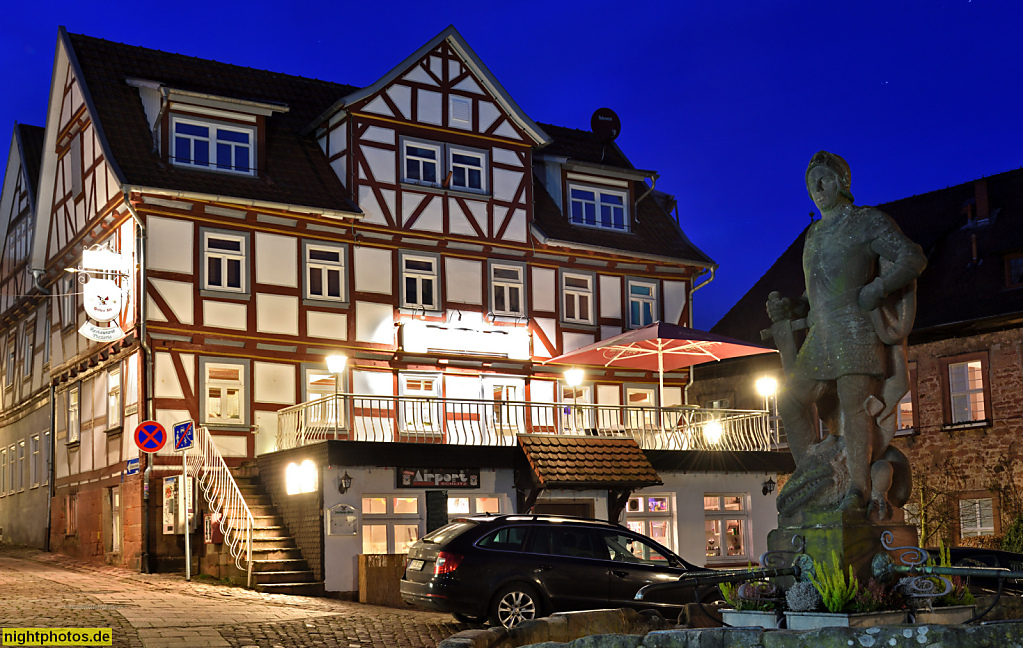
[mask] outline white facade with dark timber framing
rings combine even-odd
[[[675,199],[652,188],[658,174],[635,168],[617,145],[588,132],[535,122],[517,105],[454,28],[446,29],[370,86],[360,88],[184,57],[60,31],[41,158],[30,267],[38,270],[20,302],[49,313],[48,362],[39,364],[37,393],[53,392],[50,544],[59,551],[151,569],[181,566],[183,542],[163,498],[182,461],[169,445],[154,455],[139,454],[131,433],[146,418],[167,426],[189,418],[205,429],[228,467],[260,458],[260,479],[315,577],[332,590],[354,590],[353,554],[398,551],[449,513],[562,509],[627,520],[695,561],[742,562],[756,558],[770,524],[757,485],[784,466],[758,412],[699,411],[685,407],[686,371],[665,375],[664,402],[657,402],[657,372],[590,369],[581,385],[567,385],[560,370],[542,361],[655,320],[690,323],[694,282],[717,266],[684,235],[671,214]],[[663,477],[654,502],[629,494],[648,483],[626,478],[545,489],[516,443],[523,434],[611,438],[646,455]],[[94,343],[77,332],[86,319],[78,289],[83,252],[101,245],[121,255],[129,269],[117,279],[125,299],[117,323],[127,336],[114,342]],[[437,489],[401,486],[401,470],[460,468],[476,476],[464,495],[439,503]],[[328,438],[333,450],[315,451],[316,491],[289,496],[277,457],[296,455]],[[358,510],[357,534],[335,539],[324,533],[324,515],[338,503]],[[700,464],[703,425],[725,421],[720,461]],[[686,526],[688,513],[727,496],[743,503],[738,514],[708,513],[706,523]],[[740,552],[705,556],[691,541],[712,536],[720,549],[727,533],[741,534]],[[339,353],[349,360],[339,377],[329,373],[324,358]],[[347,472],[355,483],[339,501],[337,481]]]

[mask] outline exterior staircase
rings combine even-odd
[[[302,557],[301,552],[269,497],[264,491],[258,476],[258,469],[253,461],[231,470],[239,489],[253,516],[252,572],[253,588],[260,592],[313,596],[323,596],[325,583],[316,580],[313,572]],[[243,572],[242,583],[245,577]]]

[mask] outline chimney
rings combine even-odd
[[[989,209],[986,179],[979,179],[975,183],[976,217],[978,221],[983,222],[987,220],[989,216]]]

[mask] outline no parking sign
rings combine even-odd
[[[158,452],[166,444],[168,437],[167,432],[163,425],[155,421],[149,420],[141,422],[136,428],[134,434],[134,440],[139,449],[145,452],[152,453]]]

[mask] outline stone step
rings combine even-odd
[[[287,528],[283,526],[262,526],[256,525],[253,529],[253,540],[273,540],[286,538],[290,537]]]
[[[312,570],[294,571],[258,571],[253,570],[253,579],[256,584],[300,583],[310,583],[315,581]]]
[[[293,537],[288,535],[282,535],[282,536],[270,538],[253,538],[253,550],[286,549],[297,547],[297,544]]]
[[[283,518],[279,515],[270,515],[258,516],[254,515],[254,528],[264,528],[274,526],[284,526]]]
[[[253,559],[253,572],[286,571],[304,571],[308,570],[308,565],[304,559],[289,559],[259,560]]]
[[[298,547],[278,548],[262,548],[254,545],[252,552],[253,561],[262,560],[297,560],[302,559],[301,551]]]
[[[324,596],[324,582],[312,582],[310,583],[276,583],[254,584],[254,590],[270,594],[283,594],[307,596]]]

